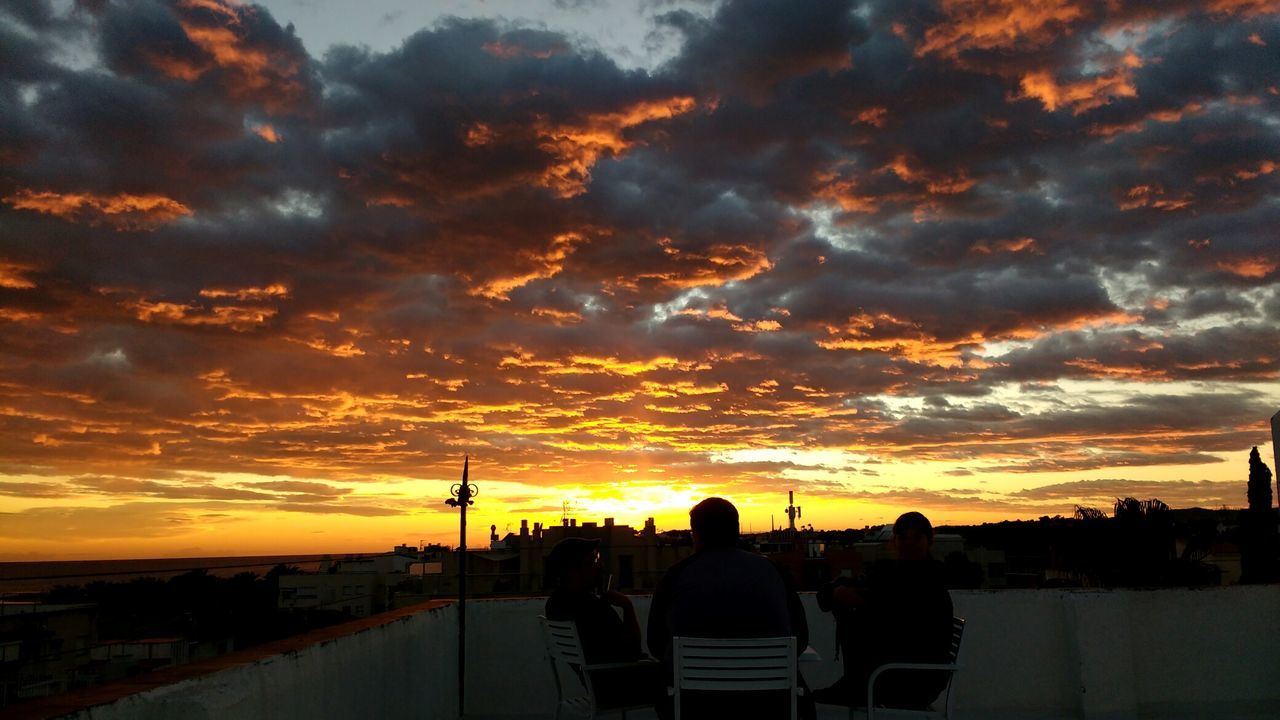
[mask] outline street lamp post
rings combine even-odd
[[[445,501],[448,506],[460,508],[460,537],[458,563],[459,594],[458,599],[458,687],[459,717],[465,717],[465,635],[466,631],[465,614],[466,590],[466,519],[467,507],[475,503],[471,498],[478,496],[478,488],[468,482],[469,456],[464,456],[464,468],[461,483],[452,485],[451,497]]]

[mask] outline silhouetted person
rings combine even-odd
[[[641,661],[645,657],[640,648],[641,634],[636,614],[630,599],[620,593],[600,588],[601,568],[598,539],[566,538],[556,544],[547,558],[546,567],[554,588],[545,605],[545,615],[550,620],[573,621],[577,628],[587,664]],[[659,693],[666,693],[657,662],[629,667],[591,671],[591,680],[600,709],[653,703]],[[621,610],[621,619],[615,609]]]
[[[943,566],[932,558],[933,527],[924,515],[910,511],[897,518],[889,544],[897,559],[877,561],[857,582],[842,577],[820,589],[817,599],[821,610],[833,612],[837,620],[837,639],[844,661],[845,675],[833,686],[813,692],[816,702],[860,706],[866,703],[867,679],[878,666],[892,662],[944,663],[949,659],[954,605],[944,583]],[[891,707],[922,709],[928,707],[946,685],[947,673],[901,672],[886,671],[877,681],[874,702]]]
[[[739,522],[737,510],[728,500],[708,497],[689,512],[695,554],[670,567],[653,595],[649,616],[647,638],[650,652],[662,661],[668,681],[671,677],[672,637],[735,638],[796,636],[797,653],[808,647],[808,628],[804,610],[788,578],[766,558],[738,548]],[[705,718],[760,718],[770,720],[789,717],[789,699],[780,692],[706,692],[682,691],[682,717],[697,720]],[[806,695],[801,705],[801,717],[812,716],[813,708]],[[669,702],[659,705],[659,713],[667,718],[672,711]]]

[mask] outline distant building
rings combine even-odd
[[[693,553],[688,533],[658,533],[652,517],[639,532],[629,526],[615,523],[614,518],[605,518],[603,523],[589,522],[578,523],[576,519],[566,519],[559,525],[544,528],[541,523],[534,523],[531,529],[527,520],[522,520],[519,532],[499,538],[492,526],[488,548],[467,552],[468,591],[475,594],[526,594],[547,592],[545,559],[557,542],[567,537],[591,538],[600,540],[601,559],[613,589],[623,591],[651,591],[668,567]],[[424,552],[424,564],[416,570],[421,572],[424,591],[427,595],[451,595],[457,592],[458,552],[436,546]]]
[[[90,660],[89,651],[96,641],[95,606],[91,604],[57,604],[34,602],[0,601],[0,706],[19,700],[63,693],[87,685],[89,681],[86,668]]]
[[[182,637],[167,637],[163,638],[148,638],[108,641],[98,643],[90,649],[90,657],[99,664],[107,664],[128,667],[124,670],[111,674],[118,677],[139,672],[147,672],[169,666],[188,662],[190,646],[196,644]]]
[[[277,607],[281,609],[302,611],[321,610],[337,611],[356,617],[366,617],[390,608],[392,590],[398,584],[410,576],[409,571],[421,561],[419,549],[406,546],[398,546],[390,553],[328,561],[318,572],[279,576]]]

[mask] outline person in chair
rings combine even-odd
[[[876,561],[858,581],[839,578],[820,589],[817,598],[820,609],[834,613],[837,621],[837,641],[844,660],[844,676],[832,686],[814,692],[815,702],[859,706],[866,704],[868,678],[877,667],[893,662],[946,663],[949,659],[953,614],[953,607],[940,564],[932,558],[933,526],[920,512],[908,512],[897,518],[889,544],[895,559]],[[875,705],[914,709],[926,709],[946,685],[946,672],[887,671],[878,678],[875,690]]]
[[[663,662],[665,680],[672,679],[672,640],[673,636],[711,638],[742,638],[795,636],[798,654],[808,646],[808,627],[804,609],[788,578],[765,557],[739,548],[739,519],[737,510],[728,500],[712,497],[701,502],[689,512],[695,554],[673,565],[663,577],[653,596],[648,619],[647,639],[650,652]],[[751,692],[706,692],[682,693],[682,717],[696,720],[724,718],[773,720],[788,717],[789,699],[775,691]],[[800,701],[801,718],[813,717],[813,707],[806,694]],[[669,718],[672,710],[669,702],[659,706],[659,714]]]
[[[653,704],[664,692],[658,664],[653,662],[642,662],[647,658],[641,650],[641,633],[636,613],[630,598],[615,591],[600,588],[602,572],[598,540],[581,538],[564,538],[553,548],[546,561],[548,577],[554,588],[545,605],[545,616],[550,620],[575,622],[587,664],[634,662],[634,666],[593,670],[590,677],[597,704],[601,710],[630,706]]]

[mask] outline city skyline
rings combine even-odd
[[[8,58],[0,70],[0,560],[277,554],[371,550],[406,541],[457,542],[457,512],[443,505],[468,453],[479,494],[469,516],[473,543],[522,520],[557,523],[565,501],[579,518],[686,528],[688,508],[710,494],[731,498],[754,530],[783,523],[786,491],[796,490],[808,524],[835,529],[884,523],[912,508],[946,525],[1040,517],[1123,497],[1158,498],[1175,507],[1243,507],[1250,447],[1272,461],[1269,420],[1280,407],[1280,172],[1279,6],[1258,0],[1193,3],[988,2],[512,1],[373,2],[32,2],[0,7],[0,33]]]

